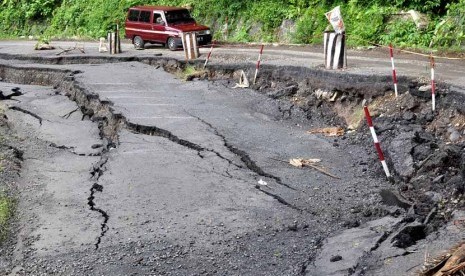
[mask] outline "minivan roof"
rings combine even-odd
[[[185,10],[186,8],[179,7],[163,6],[136,6],[134,7],[129,8],[132,9],[151,10],[155,10],[168,11],[181,10]]]

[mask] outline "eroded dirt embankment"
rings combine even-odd
[[[454,92],[445,84],[438,85],[438,109],[435,113],[431,111],[428,88],[423,81],[406,78],[400,79],[400,97],[396,100],[392,95],[390,77],[384,76],[363,76],[307,68],[263,66],[258,81],[252,88],[274,99],[288,103],[288,108],[282,110],[282,120],[304,113],[317,126],[341,126],[351,133],[339,138],[335,138],[334,144],[350,151],[350,147],[355,144],[366,148],[367,156],[361,158],[360,165],[367,165],[372,174],[383,175],[373,147],[370,134],[363,118],[361,103],[363,99],[369,100],[374,117],[374,122],[395,179],[392,191],[385,191],[381,194],[386,204],[393,205],[392,215],[406,215],[406,220],[417,224],[414,231],[400,235],[396,244],[400,247],[407,247],[436,229],[444,221],[449,219],[453,210],[463,208],[464,204],[465,163],[464,144],[465,111],[462,105],[464,95]],[[0,69],[0,78],[15,83],[47,85],[58,88],[79,104],[84,115],[99,123],[99,128],[108,148],[118,143],[118,130],[123,126],[140,133],[162,136],[173,139],[195,150],[199,145],[187,144],[173,134],[127,123],[122,115],[114,112],[110,102],[101,101],[97,95],[89,93],[86,89],[73,80],[76,72],[56,69],[21,67],[2,65]],[[137,61],[163,68],[170,73],[179,73],[188,65],[184,62],[163,58],[95,58],[61,57],[50,59],[35,58],[29,61],[52,64],[95,63]],[[219,85],[230,87],[238,80],[240,71],[245,68],[252,72],[252,65],[211,66],[206,71],[198,72],[194,78],[207,79]],[[201,62],[190,65],[200,67]]]

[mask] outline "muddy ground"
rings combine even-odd
[[[379,225],[392,227],[379,238],[368,252],[373,256],[378,247],[386,246],[385,239],[390,246],[404,250],[395,254],[403,254],[426,238],[436,234],[452,220],[453,213],[464,208],[465,172],[464,138],[465,118],[463,106],[463,95],[452,90],[445,84],[439,84],[438,110],[432,113],[429,98],[430,92],[426,80],[403,78],[399,98],[394,99],[388,77],[378,76],[348,75],[309,68],[264,66],[257,84],[252,86],[253,90],[275,103],[271,105],[255,105],[254,109],[283,124],[297,125],[301,124],[308,128],[336,126],[343,127],[346,133],[342,136],[331,138],[320,136],[333,147],[350,155],[350,161],[359,178],[374,183],[370,187],[372,199],[357,204],[357,196],[369,196],[362,191],[351,191],[354,201],[345,204],[346,200],[328,192],[324,199],[342,203],[340,208],[328,207],[323,216],[310,208],[308,218],[299,217],[295,225],[287,225],[273,229],[283,243],[289,238],[287,234],[296,232],[294,239],[308,244],[296,250],[296,261],[272,261],[278,269],[260,270],[263,274],[280,272],[289,275],[331,275],[357,274],[374,275],[359,267],[363,262],[355,259],[346,271],[342,268],[330,274],[328,266],[336,267],[345,256],[339,256],[336,249],[327,256],[324,239],[348,229],[364,229],[365,223],[388,216],[399,220],[384,221]],[[98,97],[70,93],[67,89],[74,79],[70,72],[36,71],[33,75],[12,73],[16,68],[4,66],[0,77],[10,82],[55,85],[56,90],[49,88],[47,94],[70,99],[77,102],[77,106],[67,107],[63,115],[77,116],[76,120],[86,119],[95,124],[85,126],[93,129],[93,151],[77,152],[92,159],[84,162],[93,169],[90,184],[82,192],[90,193],[87,210],[106,219],[106,212],[92,204],[93,196],[105,189],[97,182],[106,159],[104,153],[118,146],[122,120],[120,116],[112,113],[111,105],[101,101]],[[13,164],[22,158],[20,152],[26,149],[31,157],[34,151],[60,151],[60,154],[76,153],[77,142],[59,144],[48,140],[52,138],[34,140],[41,133],[29,132],[19,125],[20,139],[14,140],[16,150],[5,143],[6,152],[13,152]],[[177,248],[158,240],[160,251],[171,253],[153,257],[142,255],[135,265],[146,266],[145,274],[155,263],[160,274],[189,275],[183,267],[178,270],[167,260],[185,255],[187,260],[203,253],[193,249]],[[200,80],[209,81],[211,86],[218,90],[231,88],[237,81],[239,72],[243,64],[213,66],[188,78],[196,82]],[[251,262],[237,261],[242,258],[235,252],[232,256],[207,254],[205,259],[214,258],[218,264],[206,265],[205,274],[252,274],[255,270]],[[367,99],[374,118],[374,123],[394,177],[389,183],[385,178],[374,149],[369,131],[364,121],[361,105],[362,99]],[[65,261],[61,264],[50,260],[35,261],[30,265],[23,263],[23,272],[61,273],[91,273],[95,266],[80,268]],[[112,246],[103,249],[110,263],[126,258],[131,251],[140,252],[144,246],[135,241],[124,244],[124,251]],[[171,59],[152,58],[139,61],[179,75],[185,64]],[[332,225],[324,231],[306,232],[312,225],[314,216]],[[10,111],[28,117],[26,122],[16,119],[13,124],[23,125],[32,120],[36,125],[39,120],[19,107]],[[359,258],[371,260],[366,266],[375,271],[383,267],[376,258],[367,258],[365,250]],[[247,166],[263,177],[271,176],[257,170],[244,154],[238,154]],[[88,248],[84,258],[79,251],[71,253],[72,258],[82,258],[89,263],[94,261]],[[195,145],[162,131],[160,135],[195,148]],[[286,196],[275,196],[276,200],[301,208],[298,201],[287,200]],[[134,125],[133,130],[139,132],[160,132],[158,128],[141,129]],[[19,134],[10,132],[6,122],[5,135],[13,139]],[[274,241],[268,240],[270,248],[264,248],[262,253],[273,252]],[[96,270],[101,273],[116,272],[117,268],[106,270],[100,267]],[[236,260],[242,267],[225,263],[228,258]],[[6,247],[10,249],[19,233],[15,233]],[[263,269],[260,258],[254,259],[258,269]],[[59,61],[35,59],[35,62],[50,63]],[[332,259],[330,264],[321,264],[320,259]],[[201,266],[194,266],[193,270],[202,275]],[[18,191],[17,185],[10,185],[10,192]],[[250,249],[242,243],[230,246]],[[105,63],[109,60],[92,60],[87,62]],[[101,235],[105,235],[106,225],[102,224]],[[13,93],[13,87],[7,87],[4,92]],[[312,253],[303,254],[305,248],[311,248]],[[301,233],[312,236],[308,239],[300,237]],[[5,176],[11,183],[14,176]],[[67,64],[66,59],[59,59],[60,63]],[[243,237],[249,242],[255,237]],[[292,263],[292,269],[282,269]],[[179,261],[183,266],[190,261]],[[80,63],[74,57],[71,63]],[[284,245],[282,251],[291,250]],[[132,269],[125,267],[125,271],[130,273]],[[26,208],[35,208],[33,204]],[[268,256],[257,254],[263,258]]]

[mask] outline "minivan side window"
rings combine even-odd
[[[138,10],[131,10],[129,11],[128,20],[131,21],[138,21],[140,11]]]
[[[159,25],[163,25],[164,23],[162,17],[162,15],[160,13],[154,12],[153,23]]]
[[[141,11],[139,19],[140,22],[150,23],[150,18],[151,12],[149,11]]]

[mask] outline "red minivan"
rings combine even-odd
[[[144,48],[145,42],[153,43],[157,43],[165,45],[171,50],[175,50],[179,47],[182,47],[182,42],[180,34],[183,32],[196,32],[199,45],[209,44],[212,39],[211,31],[207,26],[199,25],[191,16],[187,9],[178,7],[156,6],[137,6],[129,9],[127,16],[125,27],[125,37],[132,40],[135,48],[139,49]]]

